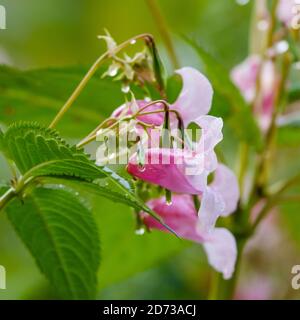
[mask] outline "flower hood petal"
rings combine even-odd
[[[211,107],[213,94],[213,90],[211,85],[208,79],[201,73],[197,70],[191,67],[186,67],[175,71],[182,77],[183,85],[180,95],[172,106],[175,109],[180,113],[184,123],[186,127],[197,118],[208,113]]]

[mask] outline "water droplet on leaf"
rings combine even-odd
[[[145,233],[145,228],[142,227],[140,228],[136,230],[135,229],[135,234],[138,235],[144,235]]]
[[[130,86],[127,84],[123,84],[121,89],[123,93],[128,93],[130,90]]]

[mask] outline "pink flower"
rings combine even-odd
[[[251,276],[249,280],[249,277],[247,273],[247,278],[242,280],[242,284],[238,287],[237,292],[235,296],[235,300],[272,300],[273,295],[274,291],[274,285],[272,281],[272,278],[268,275],[261,275]]]
[[[255,102],[254,111],[258,116],[260,126],[263,131],[266,131],[269,127],[272,115],[275,95],[277,83],[275,67],[274,63],[270,60],[262,60],[260,56],[254,55],[248,58],[242,63],[233,69],[231,75],[233,81],[240,90],[246,101],[251,104]],[[257,88],[259,82],[261,91],[257,92]]]
[[[195,146],[196,152],[186,147],[184,150],[175,148],[167,150],[156,148],[151,148],[146,150],[145,157],[146,164],[141,171],[138,163],[136,154],[130,159],[127,170],[131,174],[138,178],[151,183],[159,185],[172,191],[178,193],[201,194],[206,188],[207,176],[217,168],[217,160],[214,148],[223,138],[222,131],[223,123],[222,119],[206,115],[210,111],[213,91],[209,81],[199,72],[192,68],[183,68],[176,72],[181,75],[183,82],[183,88],[178,98],[171,108],[178,111],[186,127],[193,122],[197,124],[202,130],[201,139]],[[169,157],[169,162],[162,162],[165,157]],[[152,119],[148,118],[149,122],[157,120],[157,117]],[[152,162],[155,157],[158,161]],[[172,122],[177,121],[173,117]],[[174,127],[174,122],[170,127]],[[154,104],[154,108],[158,107]]]
[[[172,106],[173,109],[178,110],[183,120],[186,127],[187,127],[189,123],[193,122],[197,123],[199,121],[199,117],[208,114],[211,108],[212,99],[213,95],[213,90],[211,84],[205,76],[195,69],[190,67],[186,67],[176,71],[176,73],[182,77],[183,85],[181,92],[178,98]]]
[[[296,14],[294,7],[296,7],[296,4],[300,5],[300,1],[294,0],[280,0],[278,5],[277,14],[278,19],[286,25],[286,26],[291,27],[292,21]]]
[[[144,151],[144,164],[140,165],[140,155],[136,152],[130,159],[126,170],[135,177],[151,184],[158,185],[175,193],[172,197],[172,204],[168,205],[165,198],[154,199],[148,202],[149,207],[162,217],[165,223],[181,237],[203,244],[210,263],[215,269],[223,273],[225,279],[230,278],[233,272],[236,258],[236,245],[234,237],[228,230],[214,227],[219,216],[226,216],[235,211],[239,197],[238,183],[233,172],[223,165],[218,164],[214,148],[223,138],[222,131],[223,123],[222,119],[207,115],[211,107],[213,92],[212,86],[206,77],[193,68],[184,68],[175,72],[182,77],[183,87],[176,102],[169,107],[178,112],[185,128],[191,123],[196,123],[201,129],[201,136],[198,142],[192,142],[188,144],[184,144],[184,148],[174,146],[170,147],[151,146]],[[161,127],[164,122],[164,113],[152,113],[137,117],[142,122]],[[120,107],[113,113],[114,117],[135,113],[147,104],[143,101],[139,101],[130,108],[125,105]],[[161,224],[145,213],[141,213],[145,224],[151,229],[167,231]],[[160,102],[146,108],[147,112],[153,112],[164,109]],[[178,125],[178,120],[173,113],[170,113],[170,127],[174,130]],[[198,196],[201,202],[199,212],[197,213],[191,194]],[[214,172],[214,181],[208,186],[208,176]]]
[[[249,57],[243,62],[232,70],[231,75],[233,81],[237,86],[239,88],[245,99],[248,103],[252,103],[256,95],[256,87],[257,79],[259,72],[261,64],[261,59],[258,55],[254,55]]]
[[[222,139],[221,129],[223,124],[221,120],[217,118],[208,116],[199,117],[197,122],[202,128],[202,136],[195,152],[188,149],[165,149],[157,148],[147,149],[145,153],[145,164],[141,170],[137,160],[136,154],[131,158],[127,167],[128,172],[134,176],[150,183],[159,185],[172,191],[177,193],[200,194],[206,189],[207,176],[217,168],[217,159],[214,150],[215,145]]]
[[[176,73],[182,77],[183,85],[181,92],[175,103],[170,108],[176,110],[180,113],[186,127],[192,122],[197,122],[199,117],[207,114],[211,107],[213,92],[212,86],[211,85],[207,78],[194,68],[186,67],[176,71]],[[159,125],[163,125],[164,113],[157,113],[155,114],[147,115],[138,117],[138,119],[149,124]],[[129,108],[129,110],[125,104],[115,110],[112,115],[114,117],[118,117],[123,113],[127,114],[132,114],[133,110]],[[163,109],[163,104],[158,103],[148,107],[145,111],[150,112]],[[140,109],[149,103],[145,101],[139,100],[136,107]],[[174,117],[171,118],[174,122]]]
[[[168,205],[165,198],[153,199],[148,202],[148,206],[163,218],[164,222],[178,234],[179,236],[188,240],[203,244],[208,257],[209,262],[217,271],[222,272],[225,279],[230,278],[234,270],[237,252],[235,239],[229,231],[223,228],[214,228],[217,217],[221,215],[226,216],[235,210],[239,196],[237,182],[233,173],[227,167],[220,165],[216,171],[214,182],[209,187],[208,195],[205,193],[200,199],[202,203],[198,214],[196,211],[192,197],[188,195],[174,195],[172,198],[172,204]],[[169,231],[165,228],[149,215],[142,213],[144,223],[151,229],[156,229],[167,232]],[[211,197],[219,199],[216,201],[211,201]],[[214,219],[209,219],[212,212]],[[232,188],[227,188],[229,184]]]

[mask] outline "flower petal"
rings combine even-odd
[[[203,190],[203,175],[206,175],[206,177],[216,169],[218,164],[217,157],[215,153],[214,148],[223,138],[222,130],[223,126],[223,122],[221,118],[217,118],[212,116],[202,116],[195,120],[195,123],[201,127],[202,133],[200,140],[196,147],[196,154],[201,155],[202,157],[202,162],[200,162],[201,166],[198,166],[198,170],[201,170],[202,176],[198,173],[188,175],[188,179],[191,184],[197,189]]]
[[[219,164],[215,174],[213,182],[210,184],[210,188],[217,194],[221,197],[224,205],[223,211],[221,212],[221,216],[227,216],[232,213],[236,210],[240,195],[238,182],[235,173],[223,164]]]
[[[207,176],[208,174],[203,170],[200,169],[204,167],[201,163],[201,156],[199,157],[192,153],[185,150],[177,149],[170,149],[156,148],[146,150],[145,155],[145,165],[141,168],[137,160],[137,155],[135,154],[131,157],[127,167],[127,171],[134,176],[140,179],[163,187],[177,193],[196,194],[201,194],[206,187]],[[195,179],[191,174],[193,173],[196,177]],[[193,184],[195,180],[198,184]]]
[[[210,234],[213,230],[215,226],[216,221],[223,211],[225,206],[222,197],[218,193],[213,191],[209,186],[206,191],[202,195],[200,208],[198,214],[199,218],[197,226],[197,229],[200,234]]]
[[[207,254],[210,265],[218,271],[223,273],[224,279],[229,279],[233,273],[237,255],[236,243],[234,237],[228,230],[221,228],[216,228],[209,234],[204,235],[198,232],[196,228],[198,218],[193,201],[192,197],[187,195],[173,195],[171,204],[167,206],[165,197],[154,199],[148,202],[147,205],[161,217],[167,225],[171,228],[181,237],[204,245],[204,248]],[[167,229],[146,213],[141,213],[145,225],[150,229],[155,229],[166,232],[170,232]]]
[[[197,233],[196,229],[197,217],[197,213],[191,196],[185,195],[173,195],[171,204],[166,204],[166,199],[167,198],[163,197],[149,201],[147,205],[161,217],[167,225],[175,231],[179,237],[200,243],[203,243],[203,238]],[[143,214],[143,220],[147,227],[151,229],[155,229],[163,231],[170,232],[168,230],[153,218],[147,214]]]
[[[256,87],[257,79],[259,71],[261,64],[261,58],[257,55],[252,55],[243,62],[234,68],[231,73],[231,77],[236,86],[239,88],[244,97],[246,101],[250,103],[254,100],[256,92]]]
[[[197,70],[193,68],[189,67],[185,67],[176,71],[182,78],[183,82],[183,87],[181,92],[176,102],[171,106],[175,109],[179,111],[186,127],[197,118],[202,115],[206,115],[209,111],[211,107],[213,92],[212,86],[207,78]]]
[[[278,6],[277,11],[277,15],[278,19],[284,23],[288,26],[291,26],[292,21],[295,16],[295,14],[293,8],[296,4],[296,1],[294,0],[280,0]]]
[[[234,237],[227,229],[221,228],[216,228],[211,234],[209,239],[204,242],[204,248],[207,254],[210,265],[218,271],[223,274],[224,279],[230,279],[234,271],[236,261],[237,257],[237,249],[236,242]]]

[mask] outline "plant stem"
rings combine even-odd
[[[111,52],[107,51],[97,59],[88,72],[79,84],[75,90],[62,108],[51,123],[49,127],[50,128],[54,128],[57,124],[58,122],[69,109],[81,93],[82,91],[86,86],[89,81],[93,76],[101,65],[105,60],[111,57]],[[115,48],[114,53],[115,54],[122,50],[132,43],[132,41],[135,41],[139,39],[143,39],[147,40],[151,39],[151,41],[153,41],[152,36],[149,34],[143,34],[136,36],[124,42]]]
[[[252,228],[254,232],[258,226],[260,223],[266,216],[270,211],[280,200],[284,199],[283,195],[285,191],[286,191],[291,187],[300,182],[300,175],[298,175],[294,177],[283,183],[281,186],[275,193],[268,197],[266,203],[258,215],[257,218],[254,223]]]
[[[153,17],[156,23],[161,36],[163,41],[164,42],[174,69],[178,69],[179,68],[179,64],[171,38],[168,28],[167,24],[161,12],[157,2],[156,0],[146,0],[146,2]]]
[[[14,188],[10,188],[5,194],[0,197],[0,212],[1,212],[3,208],[7,205],[9,201],[15,197],[16,193]]]
[[[244,182],[248,167],[249,159],[249,145],[245,143],[242,143],[240,149],[240,162],[239,173],[238,177],[241,197],[241,199],[243,199],[244,193]]]
[[[284,95],[284,91],[288,77],[291,63],[290,57],[288,52],[284,57],[284,61],[282,67],[282,74],[274,103],[274,110],[272,115],[271,124],[266,136],[265,148],[260,161],[258,168],[257,174],[255,178],[255,186],[257,186],[259,190],[263,190],[265,187],[268,179],[270,162],[273,154],[275,142],[277,131],[277,119],[280,112],[281,111],[282,99]]]
[[[273,37],[276,25],[276,14],[279,2],[279,0],[273,0],[271,10],[271,15],[269,31],[268,36],[267,44],[268,48],[272,46],[273,42]]]

